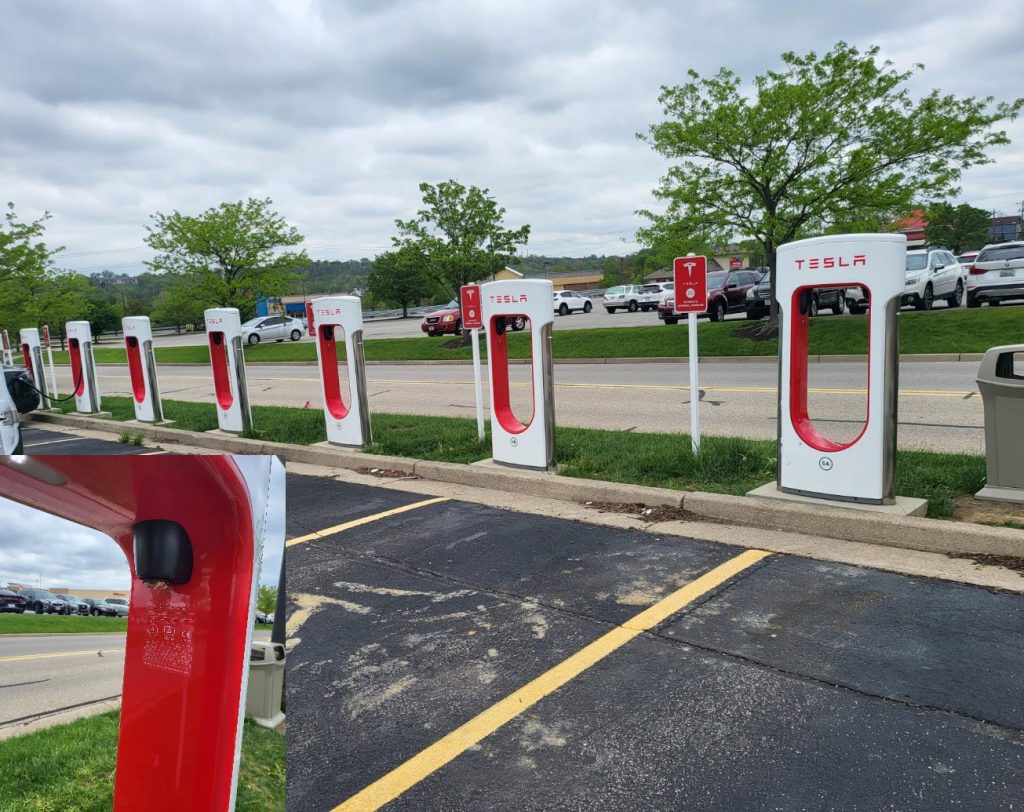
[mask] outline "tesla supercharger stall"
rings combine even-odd
[[[360,297],[350,296],[316,298],[311,304],[312,320],[315,332],[328,444],[360,447],[372,441],[364,363],[362,306]],[[339,375],[338,340],[344,344],[350,398],[345,402]]]
[[[554,393],[551,336],[553,324],[553,286],[550,280],[508,280],[486,283],[481,286],[482,314],[487,340],[491,422],[492,454],[495,463],[523,468],[548,469],[554,464]],[[529,422],[524,424],[515,416],[510,402],[511,388],[509,373],[507,338],[513,319],[521,315],[529,320],[531,349],[531,374],[533,409]]]
[[[235,308],[216,308],[206,310],[204,314],[214,381],[216,409],[219,429],[224,432],[241,433],[252,429],[252,416],[248,397],[239,311]]]
[[[131,575],[131,595],[126,642],[113,807],[116,812],[199,810],[222,812],[233,809],[240,753],[242,721],[258,579],[257,572],[265,532],[272,458],[255,456],[244,460],[223,456],[68,456],[14,456],[0,459],[0,491],[6,497],[103,532],[114,540],[126,556]]]
[[[780,310],[780,330],[778,440],[778,489],[788,493],[869,504],[892,504],[895,500],[894,486],[896,449],[899,355],[897,318],[905,281],[906,238],[899,234],[856,234],[820,237],[784,244],[777,252],[776,294]],[[817,287],[865,288],[869,293],[867,402],[866,419],[860,434],[849,442],[836,442],[822,434],[808,414],[808,335],[811,292]]]
[[[151,324],[148,316],[135,316],[122,318],[122,326],[128,363],[133,405],[137,421],[149,423],[164,423],[164,419],[157,378]]]
[[[40,394],[40,406],[44,409],[50,408],[49,394],[45,375],[45,368],[43,364],[42,347],[40,332],[37,328],[22,328],[19,334],[24,365],[26,370],[31,377],[33,384]]]
[[[66,324],[66,331],[76,412],[84,414],[95,414],[100,412],[101,396],[96,376],[91,327],[88,321],[71,321]]]

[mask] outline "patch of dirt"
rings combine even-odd
[[[356,469],[357,472],[366,475],[374,476],[380,478],[400,478],[417,479],[421,478],[401,470],[363,467]]]
[[[778,338],[778,327],[772,327],[770,322],[757,322],[733,329],[731,333],[734,337],[745,339],[757,342],[770,341]]]
[[[447,349],[457,349],[463,347],[468,347],[472,346],[472,334],[468,332],[442,344],[442,348]]]
[[[1024,524],[1024,507],[1009,503],[975,499],[973,495],[967,494],[958,497],[955,501],[954,518],[960,521],[976,523],[999,524],[1009,521]]]
[[[979,554],[947,553],[947,557],[957,559],[965,559],[970,560],[979,565],[998,566],[1015,571],[1024,577],[1024,558],[1015,556],[986,554]]]
[[[648,506],[643,503],[619,503],[596,501],[587,501],[584,505],[605,513],[617,513],[630,515],[649,523],[655,523],[669,521],[695,521],[708,522],[713,520],[686,510],[680,507],[666,506]]]

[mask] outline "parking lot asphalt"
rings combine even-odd
[[[59,454],[154,454],[153,448],[73,435],[73,434],[34,427],[22,426],[22,433],[25,453],[30,455]]]
[[[534,515],[322,478],[288,476],[288,810],[389,810],[888,809],[1019,809],[1024,786],[1024,596],[792,556],[762,554],[723,544]]]

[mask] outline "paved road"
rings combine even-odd
[[[559,363],[555,367],[557,423],[566,426],[680,433],[689,429],[687,371],[686,363],[584,365]],[[903,362],[900,369],[899,438],[900,448],[979,453],[984,451],[983,410],[975,382],[978,365],[973,362]],[[777,369],[773,362],[708,363],[700,367],[703,392],[702,427],[705,434],[767,439],[776,437]],[[373,411],[471,417],[475,414],[471,367],[406,365],[367,366],[370,406]],[[841,442],[857,436],[865,414],[866,364],[860,363],[810,364],[811,412],[826,434]],[[321,398],[316,366],[253,366],[248,369],[250,397],[253,404],[321,407]],[[207,366],[162,366],[159,370],[161,392],[165,398],[212,402],[212,379]],[[513,405],[521,419],[531,413],[532,395],[528,367],[514,364],[511,369]],[[129,379],[126,367],[101,366],[98,375],[103,392],[128,395]],[[58,375],[64,388],[70,384],[64,369]]]
[[[455,500],[419,505],[423,495],[308,477],[289,476],[288,547],[289,619],[289,810],[325,810],[350,799],[350,809],[456,810],[1017,809],[1024,794],[1024,596],[784,555],[760,559],[743,548],[696,539],[530,515]],[[750,529],[746,542],[757,545],[759,530]]]

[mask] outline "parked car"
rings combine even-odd
[[[421,324],[421,330],[431,337],[438,335],[462,335],[462,325],[460,305],[457,300],[452,300],[441,309],[427,313]],[[524,329],[526,324],[526,318],[522,316],[514,317],[508,326],[514,331],[520,331]]]
[[[638,292],[638,303],[640,310],[644,311],[655,310],[668,293],[672,292],[674,285],[673,283],[665,283],[657,282],[641,285]]]
[[[640,286],[634,285],[621,285],[610,288],[605,292],[603,306],[610,315],[620,309],[635,313],[640,307]]]
[[[274,622],[274,613],[264,613],[258,610],[255,613],[255,623],[272,625]]]
[[[85,598],[84,601],[89,607],[89,611],[87,613],[93,616],[108,616],[113,617],[118,615],[117,609],[103,600],[92,598]]]
[[[119,598],[107,598],[106,603],[114,608],[118,616],[128,616],[129,612],[129,603],[127,600]]]
[[[27,600],[26,608],[38,614],[66,614],[69,610],[69,606],[52,593],[47,590],[36,588],[23,588],[17,593]]]
[[[761,274],[755,271],[744,270],[714,271],[707,274],[708,296],[707,310],[697,315],[701,317],[708,316],[713,321],[723,321],[728,313],[744,312],[746,308],[746,294],[757,282]],[[666,325],[676,324],[683,315],[674,312],[674,293],[664,297],[657,307],[659,319],[663,320]]]
[[[249,344],[254,345],[267,340],[272,340],[280,343],[287,339],[298,341],[302,336],[305,328],[303,321],[295,318],[280,316],[269,316],[252,319],[241,325],[242,339]]]
[[[13,591],[6,589],[0,589],[0,613],[4,612],[23,613],[28,607],[26,598]]]
[[[974,262],[968,269],[967,288],[967,304],[969,308],[980,307],[982,303],[988,302],[991,307],[1009,299],[1024,299],[1024,241],[1012,241],[985,246],[978,254]]]
[[[901,298],[901,306],[911,305],[920,310],[931,310],[936,299],[944,299],[949,307],[959,307],[963,300],[966,284],[966,275],[963,268],[951,252],[938,248],[926,248],[922,249],[911,249],[906,252],[906,280],[904,292]]]
[[[973,264],[978,255],[979,251],[969,251],[956,255],[957,261],[966,269],[972,264]]]
[[[577,312],[590,313],[592,309],[592,302],[588,297],[582,296],[575,291],[567,291],[555,291],[553,295],[553,300],[554,312],[560,315],[564,316],[568,315],[572,312]]]
[[[88,615],[89,611],[89,606],[74,595],[60,594],[55,594],[55,597],[66,605],[67,611],[62,614],[75,615]]]
[[[771,302],[771,276],[769,272],[764,274],[756,284],[747,291],[745,303],[746,315],[748,319],[759,319],[769,314]],[[845,288],[817,288],[813,290],[809,314],[816,317],[822,309],[830,309],[836,316],[845,313],[847,298]]]

